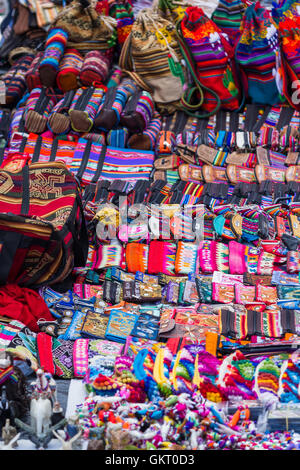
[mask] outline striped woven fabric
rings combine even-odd
[[[64,92],[78,88],[77,87],[77,78],[79,77],[83,64],[84,59],[80,53],[75,49],[67,48],[64,53],[63,57],[59,64],[59,67],[56,79],[57,84],[58,88]]]
[[[100,51],[90,51],[85,55],[84,60],[80,73],[80,80],[82,84],[86,86],[90,86],[96,83],[105,83],[108,76],[111,63],[111,59],[109,55],[104,52]]]
[[[2,80],[4,81],[6,88],[6,104],[14,104],[18,102],[23,95],[26,89],[26,74],[28,71],[34,58],[33,55],[22,56],[19,60],[18,59],[15,63],[9,70],[9,71],[2,76]]]
[[[114,2],[110,5],[109,14],[117,20],[117,35],[119,44],[123,44],[130,33],[132,28],[132,25],[134,21],[133,9],[131,4],[128,0],[123,3]]]
[[[16,152],[21,152],[28,155],[33,159],[38,144],[39,142],[37,161],[42,163],[46,163],[50,161],[50,158],[56,161],[62,161],[70,168],[72,161],[76,144],[74,141],[69,140],[57,139],[54,145],[54,137],[40,136],[31,132],[27,138],[24,135],[25,141],[25,145],[23,149],[21,148],[23,139],[19,137],[17,137],[11,140],[9,151],[7,156]]]
[[[30,5],[31,9],[35,12],[38,26],[41,28],[46,28],[53,23],[59,13],[62,11],[63,7],[52,2],[48,2],[48,0],[30,0]]]
[[[248,7],[242,22],[242,34],[238,42],[236,49],[236,60],[240,67],[248,90],[248,95],[254,103],[273,105],[280,103],[280,97],[277,85],[277,81],[273,74],[273,70],[278,68],[278,58],[280,51],[279,45],[278,30],[268,10],[263,8],[259,2]]]
[[[39,65],[43,57],[43,52],[41,51],[42,52],[38,52],[31,64],[31,65],[28,71],[25,76],[28,91],[30,91],[35,88],[38,88],[42,86],[39,73]]]
[[[228,35],[232,42],[234,44],[240,35],[241,34],[240,29],[241,22],[246,8],[245,2],[242,0],[219,0],[219,3],[212,15],[211,18],[214,22],[222,31]]]
[[[53,87],[55,83],[57,73],[59,68],[59,64],[64,54],[66,47],[68,37],[68,33],[63,30],[58,28],[54,28],[49,33],[46,40],[44,54],[39,66],[39,72],[41,81],[44,86],[49,87]]]
[[[168,275],[175,275],[175,267],[176,251],[177,247],[176,243],[164,241],[156,240],[152,240],[149,245],[148,268],[148,274],[155,274],[162,273]]]
[[[135,181],[139,179],[148,179],[153,168],[154,156],[154,152],[148,151],[141,151],[126,149],[122,149],[111,147],[107,147],[102,168],[99,175],[97,175],[98,165],[102,163],[99,158],[102,150],[102,145],[92,142],[87,161],[82,176],[82,183],[87,184],[91,182],[96,175],[98,180],[108,180],[123,179],[129,181]],[[88,141],[80,138],[76,146],[70,170],[74,175],[78,174],[84,160],[84,155],[86,147]]]
[[[215,24],[206,16],[201,8],[197,7],[188,7],[181,23],[181,31],[186,43],[191,51],[195,63],[198,78],[201,84],[216,93],[222,104],[222,108],[230,110],[235,110],[239,108],[239,93],[234,76],[232,66],[229,58],[233,56],[233,50],[227,38]],[[203,109],[207,111],[213,111],[217,103],[216,97],[211,92],[204,90],[204,98]]]

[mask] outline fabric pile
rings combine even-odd
[[[42,368],[49,378],[81,381],[85,397],[73,417],[88,449],[207,450],[299,450],[300,374],[300,164],[299,43],[300,2],[283,0],[271,8],[249,0],[221,0],[210,16],[195,2],[164,0],[158,2],[61,0],[17,0],[1,25],[0,149],[0,358],[11,358],[10,372],[13,364],[27,363],[35,373]],[[3,366],[1,386],[12,375]]]

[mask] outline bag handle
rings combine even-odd
[[[86,168],[89,158],[92,145],[92,140],[87,140],[86,143],[80,167],[76,176],[78,179],[80,181]]]
[[[97,183],[97,182],[101,175],[102,170],[104,163],[105,158],[107,149],[107,147],[106,145],[102,145],[102,148],[100,153],[96,171],[94,177],[93,177],[91,182],[92,184]]]

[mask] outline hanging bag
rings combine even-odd
[[[245,13],[242,24],[242,34],[237,44],[235,57],[241,73],[246,93],[253,103],[273,105],[281,103],[280,64],[280,51],[278,35],[278,30],[268,10],[264,8],[258,3],[249,6]]]
[[[239,91],[236,85],[237,81],[232,61],[233,51],[225,36],[217,27],[203,12],[201,8],[195,7],[188,7],[185,11],[183,18],[178,20],[176,26],[178,39],[185,62],[187,63],[189,72],[193,79],[193,86],[186,86],[185,92],[181,100],[182,109],[188,114],[198,118],[206,118],[214,114],[221,108],[232,110],[238,110],[240,106],[239,101]],[[199,110],[204,110],[200,115]]]
[[[133,25],[132,29],[123,46],[120,57],[119,64],[123,71],[128,75],[144,90],[152,94],[154,101],[159,108],[168,110],[173,113],[181,98],[186,80],[186,71],[182,64],[182,57],[176,34],[175,25],[170,21],[164,18],[154,11],[149,9],[140,11]]]

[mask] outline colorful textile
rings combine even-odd
[[[44,86],[48,87],[52,87],[54,86],[58,70],[59,70],[59,64],[64,54],[67,43],[68,37],[68,33],[63,30],[59,28],[53,28],[49,33],[46,40],[44,54],[42,59],[39,65],[39,71],[41,82]]]
[[[56,81],[58,88],[64,92],[71,90],[76,89],[78,84],[78,78],[82,69],[83,64],[84,60],[81,54],[75,49],[67,48],[59,64],[58,72],[56,77]]]
[[[280,103],[280,95],[282,92],[279,85],[280,61],[278,30],[268,10],[264,8],[258,2],[249,6],[246,11],[241,25],[242,34],[236,47],[236,60],[240,67],[243,76],[244,86],[246,86],[247,94],[253,103],[266,104],[272,105]]]

